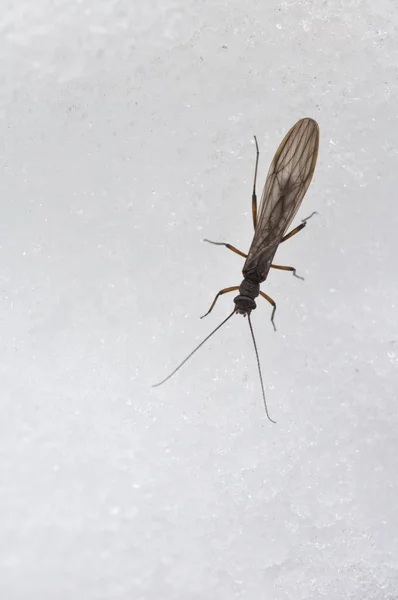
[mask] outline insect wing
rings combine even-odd
[[[316,163],[319,143],[319,126],[313,119],[305,118],[297,122],[286,135],[279,147],[274,157],[269,170],[262,195],[259,216],[256,229],[246,262],[243,268],[243,276],[259,283],[265,280],[278,245],[295,216],[312,179]]]

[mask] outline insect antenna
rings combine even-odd
[[[161,385],[171,378],[198,350],[205,344],[207,340],[215,334],[236,312],[235,307],[231,314],[225,319],[205,338],[176,368],[164,379],[160,382],[151,387],[157,387]],[[263,394],[264,396],[264,391]],[[264,399],[265,401],[265,396]]]
[[[250,317],[250,313],[247,313],[249,325],[254,346],[256,356],[259,375],[260,380],[263,399],[266,413],[267,417],[272,423],[277,423],[270,416],[268,410],[265,394],[262,375],[259,357],[255,338]]]

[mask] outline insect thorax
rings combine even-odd
[[[245,278],[242,282],[239,288],[239,295],[233,299],[236,306],[236,311],[240,314],[245,314],[249,313],[256,308],[256,303],[254,299],[259,295],[260,289],[260,285],[249,280],[250,279]]]

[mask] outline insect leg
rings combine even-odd
[[[287,234],[282,238],[281,243],[287,240],[292,237],[300,231],[306,226],[307,222],[313,215],[318,214],[315,210],[310,216],[302,220],[302,223]],[[304,278],[298,275],[295,268],[290,266],[280,266],[271,264],[271,268],[293,272],[294,276],[304,281]]]
[[[273,309],[271,317],[271,321],[274,328],[274,331],[276,331],[276,327],[274,321],[274,316],[276,309],[276,304],[274,300],[264,292],[260,291],[260,295],[268,301],[273,307]]]
[[[235,247],[230,244],[226,243],[216,242],[206,239],[202,240],[205,241],[214,245],[224,246],[234,252],[245,258],[247,258],[247,254],[246,254],[239,250]]]
[[[306,226],[307,222],[313,215],[318,214],[315,210],[310,216],[304,219],[302,219],[302,223],[298,226],[296,227],[282,238],[280,243],[281,243],[287,240],[292,237],[300,231]]]
[[[256,230],[257,224],[257,203],[256,186],[257,174],[259,158],[259,151],[258,144],[256,136],[254,136],[255,143],[256,147],[256,157],[255,170],[253,186],[252,199],[252,210],[253,222],[254,230]]]
[[[304,278],[298,275],[297,276],[296,270],[294,267],[288,266],[283,266],[271,264],[271,268],[272,268],[280,270],[289,271],[293,272],[293,275],[297,278],[304,280]]]
[[[226,293],[228,293],[234,291],[239,290],[239,286],[233,286],[220,290],[215,297],[207,313],[201,317],[201,319],[208,315],[211,312],[215,305],[219,297],[220,296]]]

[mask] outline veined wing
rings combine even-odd
[[[313,119],[305,118],[297,122],[286,135],[280,145],[274,157],[269,170],[262,195],[259,215],[255,232],[248,256],[243,268],[243,275],[253,281],[260,283],[266,279],[272,261],[279,243],[293,220],[308,188],[314,172],[317,158],[319,142],[319,126]]]

